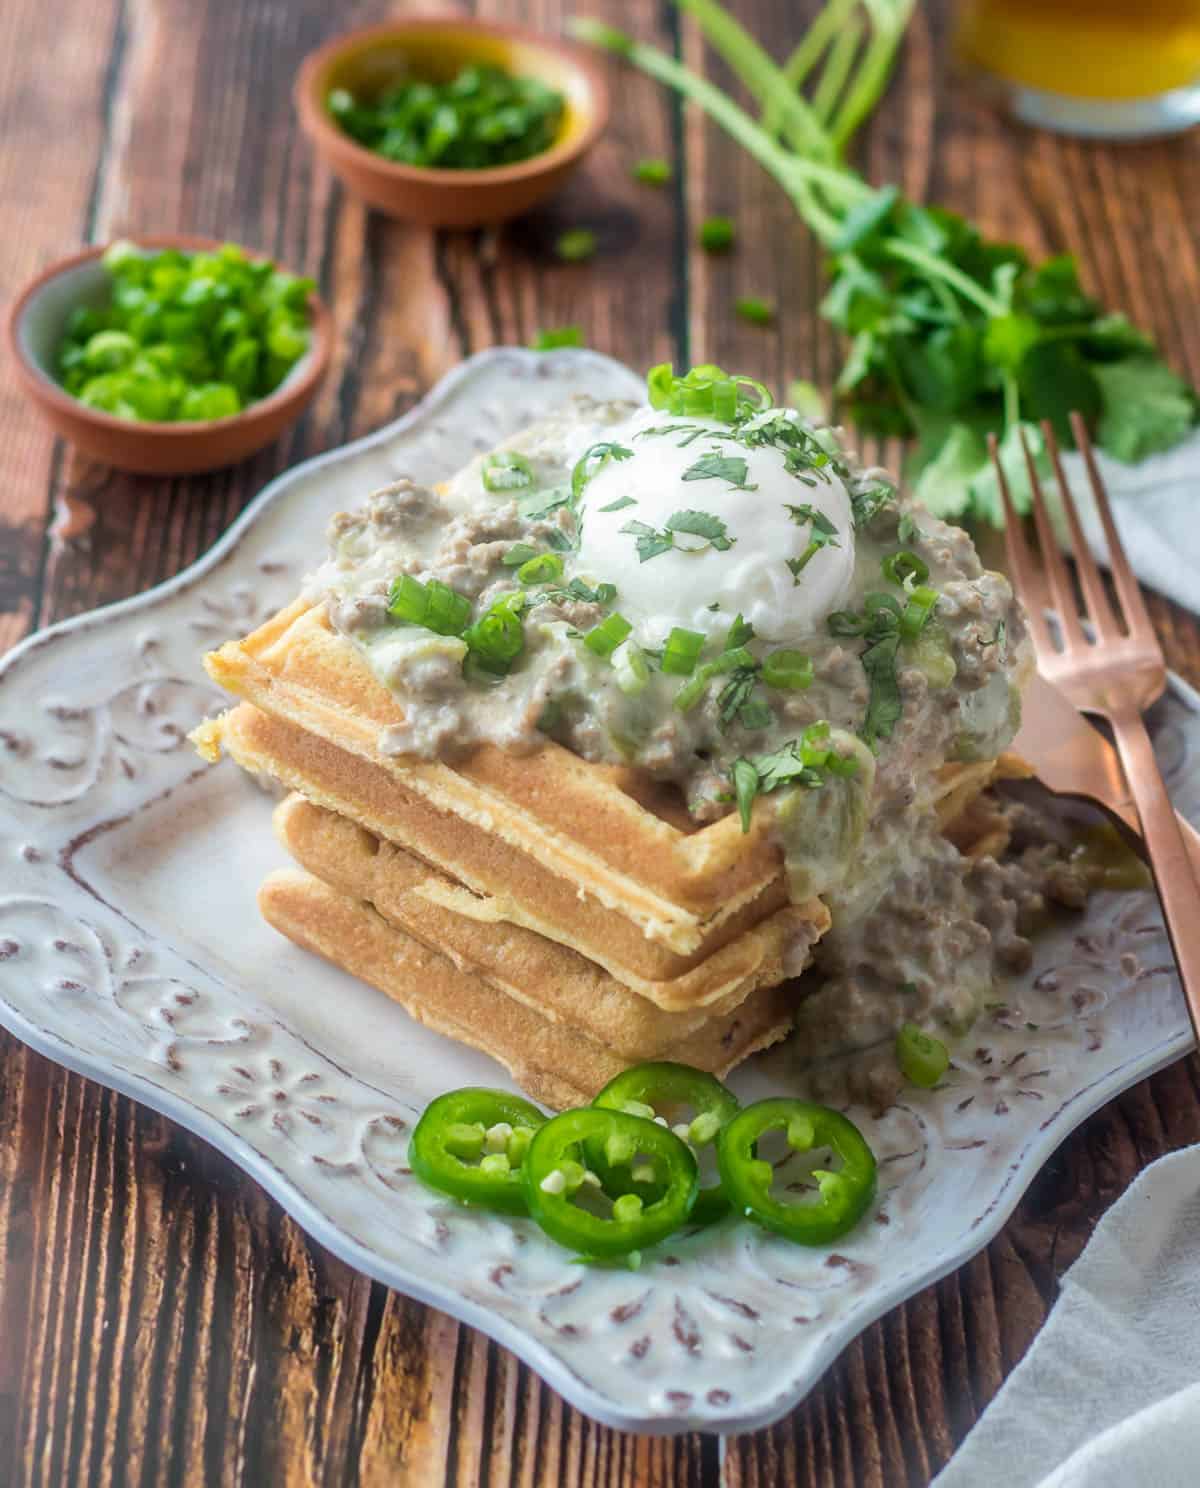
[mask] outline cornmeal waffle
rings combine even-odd
[[[668,1011],[733,1003],[756,986],[765,986],[796,973],[806,964],[811,946],[829,926],[828,912],[820,902],[784,907],[722,944],[703,961],[660,979],[638,975],[623,963],[637,958],[641,943],[636,926],[603,908],[485,834],[434,813],[413,798],[383,769],[244,703],[204,729],[209,751],[223,745],[238,764],[256,774],[267,774],[324,807],[437,866],[449,866],[462,883],[427,870],[422,899],[475,922],[476,936],[493,935],[506,922],[578,952],[607,970],[619,982]],[[524,870],[530,877],[521,903],[512,897],[513,878]],[[666,961],[668,974],[675,969],[669,954],[656,947],[655,966]]]
[[[275,828],[280,841],[302,868],[344,894],[369,903],[386,921],[443,954],[462,970],[482,977],[504,994],[533,1008],[551,1021],[577,1026],[632,1062],[662,1055],[701,1029],[722,1031],[735,1012],[754,1023],[765,1000],[761,988],[778,985],[785,977],[779,958],[764,964],[763,981],[744,985],[710,1005],[667,1012],[633,992],[576,952],[517,925],[481,922],[447,907],[449,881],[399,848],[377,838],[344,818],[292,795],[275,810]],[[807,962],[811,942],[790,947],[790,960],[797,973]]]
[[[633,771],[591,764],[550,741],[534,755],[516,756],[485,744],[454,765],[383,755],[377,747],[379,732],[404,716],[394,696],[377,681],[351,643],[331,630],[322,607],[299,600],[241,642],[231,642],[205,658],[213,679],[291,729],[258,752],[243,747],[242,760],[414,852],[486,900],[482,915],[527,925],[597,960],[629,987],[677,980],[788,904],[779,851],[759,815],[745,834],[735,813],[707,826],[692,825],[678,802],[650,787]],[[995,764],[944,767],[935,787],[956,809],[987,783]],[[200,752],[215,758],[223,726],[218,722],[196,731]],[[828,920],[817,901],[789,908],[823,926]],[[725,986],[703,996],[723,996]]]
[[[298,870],[284,869],[270,875],[259,890],[259,906],[266,920],[289,939],[373,985],[401,1004],[415,1020],[464,1044],[483,1050],[506,1066],[517,1083],[534,1098],[556,1108],[584,1103],[631,1061],[572,1023],[551,1018],[506,994],[389,923],[371,907]],[[666,1052],[684,1063],[722,1075],[746,1057],[783,1037],[791,1027],[791,998],[784,988],[750,996],[733,1015],[709,1021]]]

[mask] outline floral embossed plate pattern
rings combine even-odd
[[[153,592],[32,636],[0,665],[0,1021],[42,1053],[152,1106],[208,1139],[262,1183],[320,1242],[368,1274],[483,1329],[520,1354],[574,1404],[614,1426],[641,1431],[742,1430],[766,1424],[793,1407],[856,1332],[891,1306],[965,1260],[997,1231],[1040,1164],[1073,1125],[1121,1089],[1187,1050],[1191,1036],[1156,904],[1151,894],[1099,895],[1085,917],[1041,938],[1035,967],[985,1013],[937,1092],[915,1091],[879,1120],[854,1112],[880,1159],[881,1191],[874,1215],[833,1252],[803,1250],[736,1221],[664,1245],[636,1272],[582,1268],[527,1223],[462,1210],[420,1187],[405,1165],[413,1116],[437,1092],[468,1083],[507,1083],[491,1061],[423,1029],[382,996],[284,942],[259,920],[253,898],[262,875],[284,859],[270,832],[271,801],[228,762],[206,768],[188,747],[186,731],[223,702],[201,672],[201,650],[247,629],[288,598],[322,549],[326,518],[402,472],[431,482],[575,391],[636,396],[640,382],[618,364],[585,351],[540,355],[503,349],[466,362],[411,414],[366,440],[306,463],[275,481],[203,561]],[[1159,745],[1181,807],[1198,814],[1200,725],[1192,694],[1180,687],[1158,708]],[[785,1052],[756,1062],[732,1081],[743,1097],[795,1090]]]

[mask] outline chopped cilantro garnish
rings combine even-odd
[[[723,520],[709,513],[688,509],[675,512],[668,519],[662,532],[641,521],[629,521],[618,530],[635,537],[639,561],[644,562],[675,547],[682,552],[698,552],[710,546],[720,551],[727,551],[737,540],[729,536]],[[681,543],[677,541],[677,534],[702,538],[699,544]]]
[[[684,448],[699,438],[705,436],[716,439],[728,437],[722,432],[710,429],[702,425],[687,423],[676,423],[653,427],[639,431],[636,437],[663,436],[679,432],[683,432],[685,437],[678,441],[677,447]]]
[[[924,541],[925,535],[916,523],[911,514],[906,512],[900,516],[897,529],[897,537],[900,542],[905,543]]]
[[[604,513],[614,512],[622,510],[637,503],[634,498],[625,495],[618,498],[612,502],[597,509]]]
[[[621,461],[630,459],[633,453],[629,448],[612,441],[602,441],[594,444],[587,449],[573,467],[571,479],[572,502],[578,503],[584,488],[604,464],[610,460]]]
[[[896,661],[900,637],[898,633],[892,633],[872,642],[862,653],[861,661],[870,685],[868,705],[861,731],[864,740],[873,750],[881,738],[889,738],[901,716],[902,704],[896,672]]]
[[[683,472],[681,479],[686,482],[713,479],[725,479],[733,488],[749,491],[757,490],[757,485],[747,483],[748,464],[744,457],[724,455],[718,451],[712,451],[702,456]]]
[[[883,481],[862,491],[851,490],[850,495],[855,530],[860,529],[868,525],[881,510],[894,503],[896,495],[895,488]]]
[[[503,565],[507,567],[517,567],[538,556],[539,550],[534,546],[528,543],[517,543],[506,551],[502,558]]]
[[[619,529],[622,534],[634,535],[639,562],[644,562],[672,549],[674,545],[674,538],[672,532],[660,532],[648,524],[638,521],[629,521]]]
[[[787,504],[787,509],[793,521],[799,525],[808,524],[810,529],[809,542],[800,557],[784,560],[793,577],[793,585],[798,585],[803,571],[816,553],[826,547],[839,547],[837,528],[827,515],[807,504],[797,505]]]
[[[544,519],[554,511],[568,504],[571,498],[570,487],[561,486],[545,490],[536,490],[518,498],[517,503],[518,514],[527,521],[535,521]]]

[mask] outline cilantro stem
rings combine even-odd
[[[872,20],[875,30],[862,61],[856,78],[849,90],[836,119],[828,122],[838,158],[843,155],[855,133],[877,104],[886,86],[895,54],[915,7],[916,0],[863,0]]]
[[[845,88],[863,37],[865,28],[860,18],[854,16],[839,32],[833,42],[813,96],[813,111],[827,128],[835,117],[837,102]]]
[[[1006,313],[1006,306],[955,266],[913,243],[892,239],[884,245],[888,256],[909,262],[932,278],[940,279],[952,287],[989,317],[998,317]]]
[[[749,115],[716,87],[666,54],[590,18],[577,18],[570,23],[570,32],[581,40],[606,47],[700,106],[744,148],[779,183],[815,234],[828,244],[835,238],[840,226],[839,219],[815,201],[808,182],[819,184],[853,202],[871,193],[865,183],[848,172],[788,153]]]
[[[1019,422],[1020,414],[1019,387],[1015,374],[1007,371],[1003,376],[1003,385],[1006,428],[1015,428]]]
[[[860,0],[831,0],[815,18],[785,63],[782,69],[787,82],[793,89],[799,90],[819,60],[856,8]],[[778,122],[765,120],[766,127],[778,127]]]
[[[709,42],[735,73],[760,105],[778,110],[786,130],[798,148],[822,157],[832,157],[830,142],[814,111],[800,93],[792,87],[783,72],[769,55],[734,17],[713,0],[675,0],[678,8],[693,15]]]

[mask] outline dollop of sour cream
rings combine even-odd
[[[763,639],[778,642],[797,641],[819,629],[829,613],[843,606],[853,582],[855,559],[852,507],[844,481],[828,465],[804,471],[805,480],[787,471],[784,450],[772,446],[748,447],[731,436],[731,426],[706,418],[676,417],[645,407],[609,437],[632,453],[625,459],[609,458],[586,485],[576,573],[618,587],[614,607],[632,623],[637,641],[658,647],[673,625],[721,636],[739,612]],[[627,530],[633,521],[664,535],[670,520],[678,512],[698,512],[721,520],[730,545],[723,549],[687,532],[676,532],[673,547],[642,560],[638,553],[638,532]],[[791,510],[804,506],[833,526],[833,534],[794,575],[786,560],[800,560],[810,544],[814,523]],[[741,465],[724,466],[725,474],[698,474],[697,464],[714,454],[745,463],[741,481]],[[686,426],[671,433],[654,432],[672,424]]]

